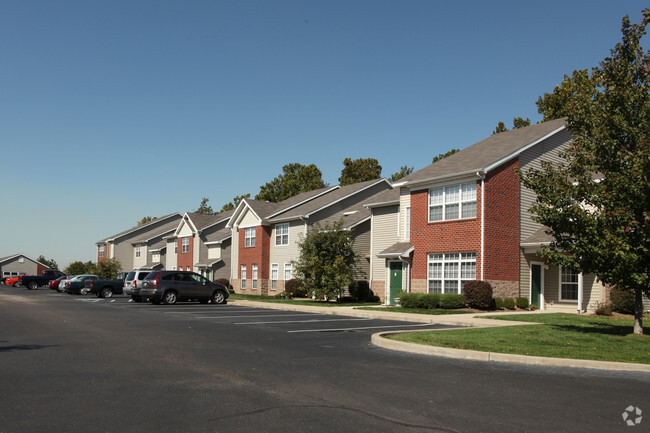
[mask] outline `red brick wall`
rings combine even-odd
[[[108,247],[106,243],[102,246],[104,246],[104,256],[100,258],[99,251],[100,246],[97,246],[97,262],[99,262],[107,259],[107,253]]]
[[[484,280],[518,281],[519,277],[520,212],[520,183],[515,170],[519,167],[519,159],[514,159],[488,174],[485,183],[485,261]]]
[[[239,229],[239,268],[237,272],[238,277],[241,278],[241,265],[246,265],[247,280],[246,285],[246,290],[252,289],[252,264],[258,264],[258,287],[255,291],[265,292],[268,288],[268,281],[270,277],[270,250],[271,226],[257,226],[255,232],[255,247],[245,247],[245,229]]]
[[[177,264],[178,268],[183,267],[183,270],[189,270],[187,269],[193,270],[194,263],[193,256],[193,238],[191,235],[189,238],[189,245],[188,252],[184,253],[182,251],[182,237],[178,237],[178,245]]]
[[[413,191],[411,195],[411,227],[410,242],[415,247],[414,252],[411,276],[413,280],[422,279],[427,279],[427,258],[429,253],[460,252],[477,252],[477,276],[480,276],[480,235],[481,231],[480,220],[480,214],[482,194],[480,181],[477,185],[477,217],[469,219],[428,223],[428,189]]]
[[[43,271],[50,268],[47,267],[43,265],[39,264],[37,264],[37,270],[36,275],[41,275]]]

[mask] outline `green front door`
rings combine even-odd
[[[542,280],[542,266],[538,264],[531,264],[531,303],[540,308],[540,299]]]
[[[395,299],[400,297],[399,296],[402,291],[402,262],[390,262],[390,304],[395,306]]]

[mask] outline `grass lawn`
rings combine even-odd
[[[507,327],[424,332],[396,334],[387,337],[396,340],[444,347],[501,353],[563,358],[650,364],[650,335],[637,336],[633,334],[633,319],[555,313],[551,314],[505,315],[491,317],[497,319],[541,323],[541,325],[527,325]],[[646,324],[645,333],[650,334]]]
[[[304,298],[288,299],[280,298],[276,298],[272,296],[253,295],[235,294],[231,293],[228,299],[231,300],[245,300],[263,302],[288,304],[327,307],[373,306],[380,305],[380,302],[349,302],[339,303],[332,301],[327,301],[315,300]]]
[[[470,310],[439,309],[428,309],[406,308],[398,306],[388,306],[384,307],[357,307],[357,309],[366,310],[372,310],[386,312],[409,313],[417,314],[438,315],[459,314],[463,314],[476,313],[476,311]]]

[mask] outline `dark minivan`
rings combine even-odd
[[[139,294],[143,300],[147,298],[154,304],[159,304],[162,302],[169,305],[174,304],[178,301],[198,301],[202,303],[212,302],[214,304],[225,304],[229,295],[227,288],[221,284],[215,283],[196,273],[188,271],[152,271],[145,278],[142,283],[142,287]]]

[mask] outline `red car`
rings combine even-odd
[[[60,282],[65,279],[69,277],[66,276],[62,276],[54,280],[52,280],[48,283],[48,287],[53,290],[58,290]]]
[[[19,281],[21,276],[26,275],[26,273],[21,273],[17,276],[11,277],[5,279],[5,285],[9,286],[16,287],[20,285]]]

